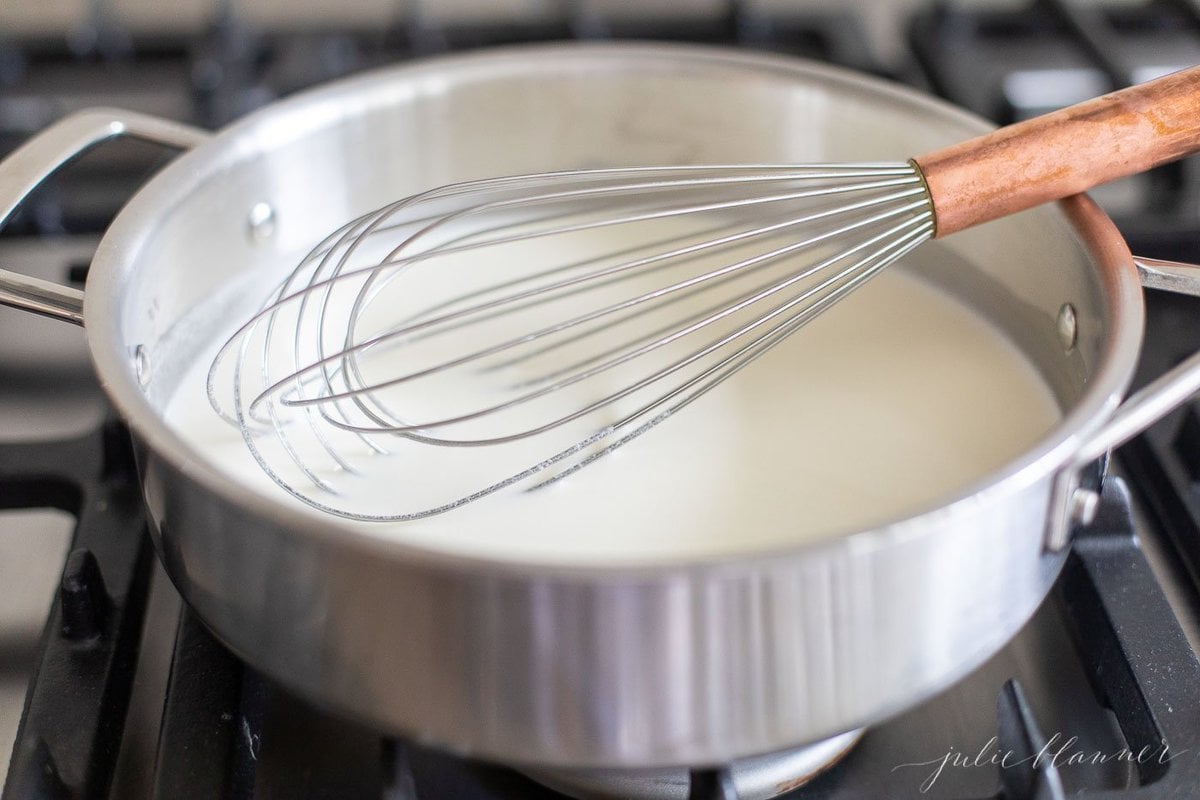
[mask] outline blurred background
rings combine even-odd
[[[375,66],[483,46],[560,40],[647,39],[686,41],[781,52],[865,71],[934,93],[999,123],[1014,121],[1200,62],[1200,0],[560,0],[0,0],[0,159],[36,131],[72,110],[99,105],[118,106],[215,129],[290,92]],[[125,141],[104,145],[45,183],[0,231],[0,265],[56,281],[83,283],[96,240],[125,200],[170,154],[148,145]],[[78,330],[8,311],[0,313],[0,444],[69,439],[96,428],[106,411]],[[0,786],[53,592],[75,525],[68,513],[26,507],[0,494]],[[1095,196],[1118,223],[1136,253],[1164,258],[1200,261],[1200,172],[1194,159],[1101,189]],[[1178,328],[1194,311],[1181,306],[1177,314],[1151,317],[1151,335],[1161,342],[1179,342]],[[1179,440],[1193,457],[1200,444],[1200,425],[1194,423]],[[1160,352],[1163,368],[1191,347],[1182,341]],[[129,729],[153,742],[153,726],[131,725]],[[168,648],[155,680],[163,683],[171,656]]]
[[[530,41],[624,38],[694,41],[780,51],[848,66],[930,90],[1000,123],[1015,120],[1200,62],[1200,0],[839,0],[381,0],[3,0],[0,4],[0,155],[65,112],[91,105],[115,105],[215,128],[287,93],[369,67],[447,51]],[[65,185],[49,187],[4,234],[96,233],[144,176],[134,144],[64,177]],[[1162,238],[1193,243],[1196,192],[1191,192],[1191,166],[1173,167],[1101,192],[1101,201],[1134,240],[1154,250]]]
[[[89,0],[6,0],[0,15],[0,30],[20,34],[60,33],[103,12],[128,32],[182,32],[211,23],[214,18],[234,14],[248,24],[291,29],[315,26],[395,28],[419,21],[434,25],[446,23],[455,24],[568,21],[590,16],[594,21],[631,22],[655,18],[702,22],[727,15],[730,3],[719,0],[487,0],[346,0],[334,3],[316,0],[113,0],[98,3]],[[927,0],[845,0],[835,3],[824,0],[757,0],[740,4],[744,11],[773,14],[817,11],[833,7],[858,13],[869,30],[874,47],[891,59],[899,54],[895,41],[905,17],[913,10],[929,4]],[[962,5],[1021,6],[1024,0],[967,0]]]

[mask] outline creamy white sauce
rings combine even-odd
[[[932,507],[1016,457],[1052,427],[1060,416],[1056,402],[1036,372],[1001,334],[953,298],[898,269],[890,269],[732,379],[641,438],[558,483],[534,492],[504,491],[432,518],[400,523],[346,522],[305,506],[278,488],[250,457],[238,431],[217,417],[208,404],[204,384],[211,352],[198,359],[180,383],[165,412],[169,422],[210,463],[239,482],[340,525],[434,549],[514,560],[565,563],[634,563],[774,548],[870,527]],[[488,465],[487,449],[411,448],[363,462],[378,480],[360,490],[365,506],[403,494],[419,508],[422,498],[452,496],[464,474]]]

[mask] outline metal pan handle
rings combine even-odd
[[[1186,401],[1200,391],[1200,351],[1189,357],[1128,398],[1098,432],[1080,448],[1075,457],[1075,465],[1090,463],[1138,434]],[[1200,266],[1146,258],[1134,257],[1143,286],[1200,297]]]
[[[1072,523],[1089,523],[1100,498],[1093,490],[1079,487],[1078,476],[1080,471],[1137,435],[1200,392],[1200,351],[1193,354],[1126,399],[1108,420],[1087,440],[1082,443],[1060,475],[1056,495],[1067,499],[1066,503],[1056,503],[1062,516],[1049,530],[1046,547],[1055,551],[1062,549],[1069,542]],[[1200,265],[1196,265],[1139,257],[1134,257],[1143,287],[1200,297]]]
[[[208,132],[183,124],[133,112],[106,108],[96,108],[75,113],[63,118],[26,142],[0,163],[0,227],[39,184],[61,167],[102,142],[125,136],[184,150],[191,148],[210,138]],[[6,305],[82,325],[83,292],[78,289],[0,269],[0,305]]]

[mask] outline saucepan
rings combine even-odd
[[[276,103],[217,133],[114,109],[80,112],[44,130],[0,165],[0,216],[6,217],[47,174],[101,141],[128,135],[186,151],[152,178],[123,209],[98,246],[84,292],[0,272],[0,301],[84,325],[91,356],[108,396],[130,427],[158,553],[183,597],[232,652],[303,697],[401,735],[484,758],[540,766],[631,767],[710,764],[821,740],[895,714],[964,676],[1009,640],[1046,596],[1063,562],[1073,527],[1095,510],[1094,464],[1107,452],[1200,389],[1200,358],[1193,357],[1124,403],[1144,329],[1142,282],[1189,292],[1200,287],[1195,267],[1134,260],[1112,223],[1084,196],[1029,212],[930,244],[929,274],[1004,331],[1050,387],[1063,410],[1060,422],[1027,451],[946,503],[885,525],[793,547],[650,564],[546,564],[438,551],[340,526],[237,482],[183,440],[162,412],[184,368],[217,333],[188,311],[223,286],[366,210],[426,187],[474,177],[601,165],[896,160],[981,133],[988,124],[943,103],[880,81],[790,58],[684,46],[575,44],[493,51],[429,60],[365,74]]]

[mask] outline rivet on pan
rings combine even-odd
[[[275,212],[272,206],[265,202],[257,202],[251,209],[248,216],[248,234],[253,241],[260,242],[265,240],[273,234],[275,229]]]
[[[149,384],[151,375],[150,364],[148,355],[143,345],[137,345],[134,350],[134,367],[136,376],[140,386],[144,388]]]
[[[1065,303],[1060,307],[1057,317],[1057,330],[1060,342],[1066,352],[1070,352],[1074,349],[1077,339],[1077,320],[1075,308],[1069,303]]]
[[[1100,494],[1092,489],[1079,488],[1071,495],[1070,510],[1071,519],[1077,524],[1083,526],[1090,525],[1095,519],[1100,503]]]

